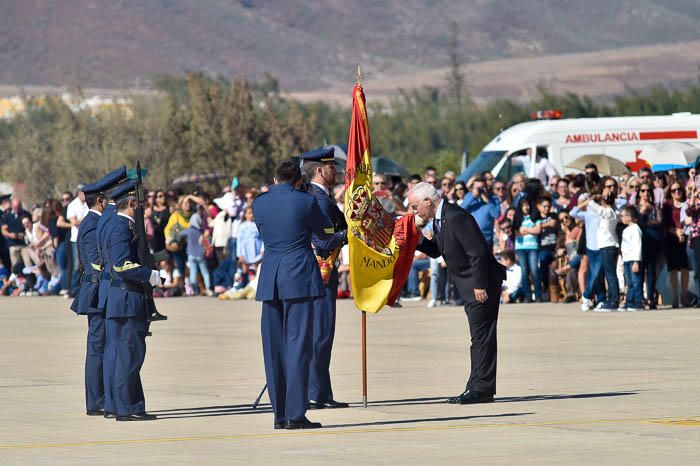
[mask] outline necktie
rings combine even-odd
[[[441,228],[441,220],[436,218],[434,221],[433,229],[436,236],[439,235]]]

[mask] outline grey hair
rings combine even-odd
[[[441,195],[433,185],[429,183],[425,182],[420,182],[413,187],[408,193],[408,196],[415,197],[419,197],[420,200],[427,199],[437,202],[441,199]]]

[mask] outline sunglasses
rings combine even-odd
[[[454,189],[457,191],[465,191],[465,188],[459,187]]]
[[[155,197],[158,198],[164,198],[165,196],[161,193],[162,194],[159,194]]]
[[[680,192],[683,190],[680,188],[674,188],[676,189],[671,189],[672,194],[673,193]]]
[[[640,193],[646,192],[650,192],[651,190],[647,188],[648,189],[640,189]]]
[[[607,184],[609,185],[605,185],[604,187],[610,189],[615,189],[616,187],[616,185],[612,184]]]
[[[630,184],[629,189],[637,189],[640,187],[637,185],[631,185]]]
[[[497,186],[493,187],[493,190],[496,191],[503,191],[504,189],[504,187],[502,186]]]

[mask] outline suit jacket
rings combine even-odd
[[[347,225],[344,214],[338,207],[335,199],[325,192],[323,189],[316,185],[310,183],[309,192],[316,200],[322,213],[330,220],[334,228],[335,232],[330,239],[324,240],[320,239],[315,233],[312,233],[312,243],[315,249],[316,254],[324,258],[328,257],[333,250],[347,243]]]
[[[93,211],[90,210],[79,226],[77,242],[79,250],[79,254],[84,276],[99,279],[102,269],[97,242],[96,227],[101,216]],[[78,314],[84,314],[97,313],[101,312],[97,307],[99,282],[95,281],[86,281],[81,277],[80,287],[77,295],[70,308]]]
[[[325,293],[318,265],[311,246],[312,232],[322,241],[330,240],[333,236],[334,230],[330,221],[322,212],[315,198],[309,194],[295,189],[290,184],[271,185],[269,192],[259,195],[252,204],[255,220],[264,242],[265,250],[261,265],[256,297],[257,301],[283,300],[322,297]]]
[[[106,258],[105,269],[109,268],[113,277],[108,294],[106,312],[106,318],[137,317],[147,319],[149,306],[145,293],[122,288],[113,285],[122,282],[135,288],[144,287],[149,281],[152,270],[138,263],[138,256],[135,226],[134,222],[123,216],[115,215],[104,230],[105,241],[102,246],[107,253]]]
[[[475,302],[474,289],[481,289],[492,290],[500,286],[506,275],[506,268],[495,259],[476,221],[471,214],[456,205],[443,201],[442,205],[440,233],[431,240],[423,238],[417,249],[434,258],[442,256],[457,288],[466,302]]]

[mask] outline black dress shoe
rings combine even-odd
[[[154,415],[150,414],[143,412],[145,413],[141,413],[126,415],[117,415],[116,418],[117,421],[150,421],[158,418]]]
[[[344,402],[340,402],[332,399],[323,403],[323,407],[329,409],[349,408],[349,404]]]
[[[104,412],[104,417],[107,419],[113,419],[117,417],[116,413],[108,412]]]
[[[158,321],[167,320],[168,318],[167,316],[160,313],[156,310],[149,317],[149,321],[154,322],[154,321]]]
[[[85,413],[89,416],[102,416],[105,414],[104,411],[105,410],[89,410]]]
[[[321,423],[309,421],[305,416],[302,420],[287,420],[285,423],[285,429],[289,430],[304,429],[316,429],[322,427]]]
[[[284,429],[285,427],[285,422],[283,421],[279,421],[281,422],[275,422],[274,424],[274,428],[275,430]]]
[[[314,400],[309,400],[307,404],[307,410],[323,409],[324,408],[324,404],[316,401]]]
[[[494,402],[494,398],[492,394],[483,393],[477,392],[470,390],[468,390],[458,396],[448,398],[447,402],[451,404],[466,404],[489,403]]]

